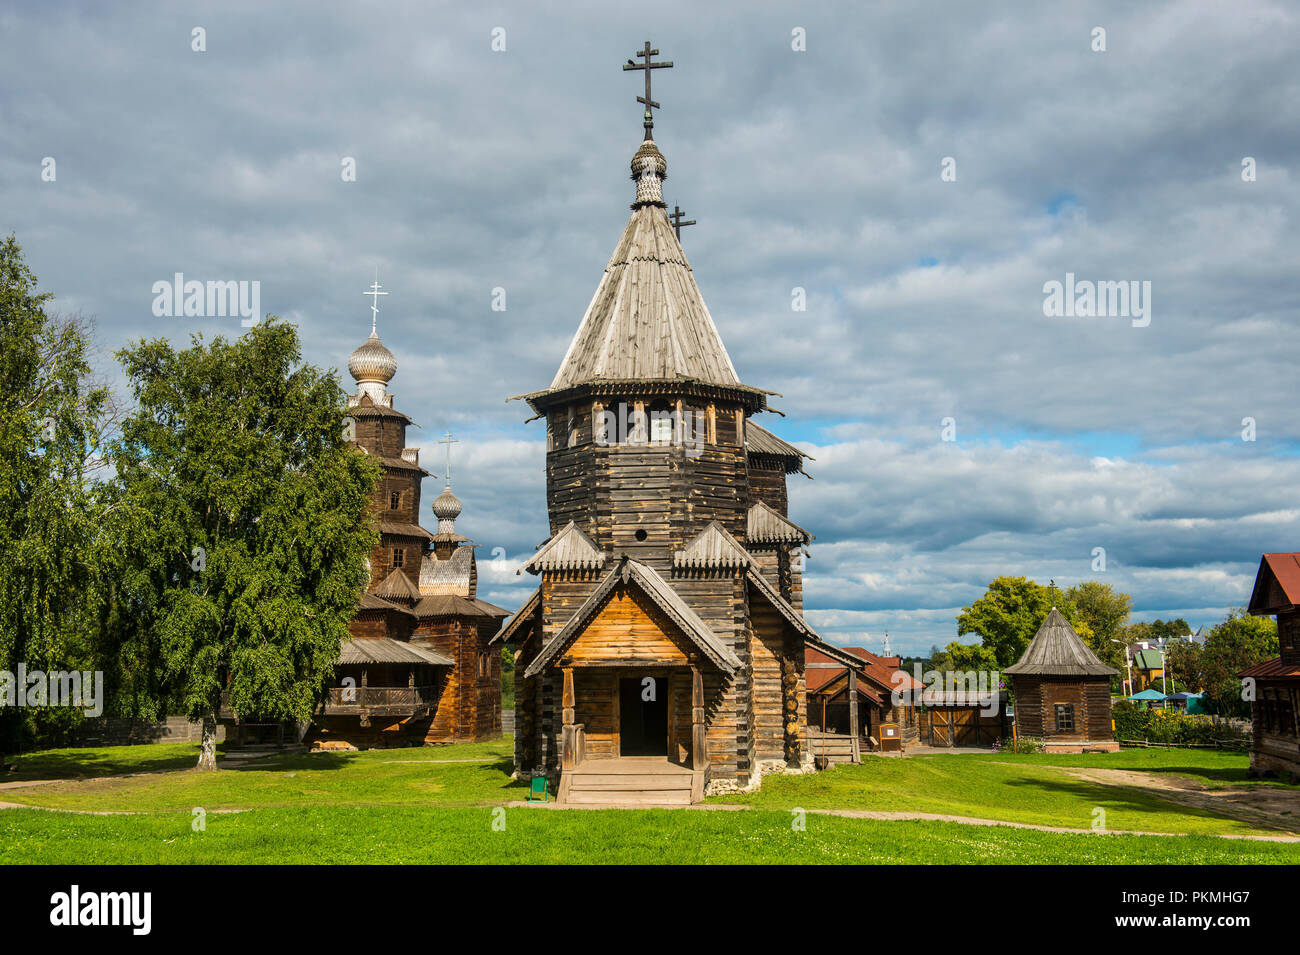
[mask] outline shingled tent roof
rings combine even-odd
[[[1003,673],[1015,675],[1087,676],[1106,677],[1116,675],[1118,671],[1102,663],[1083,642],[1060,611],[1053,607],[1019,661],[1004,669]]]
[[[692,271],[663,207],[645,204],[634,211],[610,259],[600,283],[550,388],[555,391],[594,379],[660,379],[687,378],[731,387],[741,384],[694,279]]]
[[[643,195],[644,183],[638,186],[638,199],[595,292],[549,388],[524,396],[537,410],[539,399],[583,386],[619,388],[631,383],[665,382],[725,389],[743,397],[750,411],[764,410],[768,392],[742,384],[701,294],[662,201],[657,183]],[[660,165],[656,176],[666,177],[666,162],[652,141],[645,141],[634,160],[634,177],[645,158]]]

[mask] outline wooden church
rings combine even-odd
[[[384,476],[375,489],[371,506],[380,538],[369,558],[371,580],[350,626],[352,639],[343,644],[334,686],[328,689],[305,741],[317,748],[362,748],[487,739],[502,735],[500,654],[488,644],[509,612],[478,598],[474,544],[454,529],[463,505],[450,489],[450,434],[447,485],[431,505],[438,527],[433,534],[419,524],[422,480],[430,473],[419,465],[419,449],[406,446],[406,431],[414,422],[396,407],[387,387],[397,368],[394,354],[381,342],[372,323],[371,336],[351,355],[348,366],[358,391],[348,399],[355,446],[379,462]],[[376,282],[371,294],[382,295]]]
[[[1018,735],[1042,740],[1047,752],[1075,752],[1118,751],[1120,745],[1114,740],[1111,712],[1110,680],[1118,671],[1102,663],[1084,643],[1061,613],[1053,606],[1020,660],[1002,671],[1011,678],[1015,702],[1015,724]]]
[[[516,771],[549,776],[563,802],[690,802],[708,792],[752,788],[766,769],[811,769],[806,712],[805,649],[810,646],[858,670],[862,661],[821,641],[802,614],[802,552],[813,537],[787,517],[786,476],[800,471],[806,455],[753,422],[773,393],[741,382],[698,288],[662,198],[668,163],[653,139],[649,77],[657,50],[643,49],[646,82],[644,139],[631,160],[635,194],[631,215],[550,387],[522,396],[546,425],[546,485],[551,536],[522,567],[540,579],[536,590],[498,635],[516,654]]]

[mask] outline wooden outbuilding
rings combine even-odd
[[[899,667],[901,658],[879,656],[862,647],[845,647],[842,651],[860,659],[861,669],[847,667],[840,657],[833,657],[818,647],[808,646],[805,653],[809,741],[815,757],[825,757],[826,762],[857,762],[862,752],[879,751],[881,746],[880,726],[888,724],[898,728],[894,738],[903,746],[918,739],[918,714],[912,697],[924,686]]]
[[[1239,674],[1253,694],[1251,705],[1253,727],[1250,771],[1257,776],[1282,776],[1300,782],[1300,552],[1263,554],[1248,608],[1251,614],[1276,616],[1280,656],[1248,668]]]
[[[1117,751],[1119,747],[1114,739],[1111,712],[1110,680],[1118,671],[1102,663],[1084,643],[1061,613],[1053,606],[1019,661],[1002,671],[1012,679],[1015,725],[1018,736],[1041,739],[1047,752]]]
[[[917,737],[920,742],[933,747],[958,748],[988,747],[1012,734],[1007,714],[1008,694],[995,688],[983,691],[931,686],[923,689],[917,696],[919,704]]]

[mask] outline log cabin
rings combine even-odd
[[[755,788],[766,770],[805,772],[814,768],[808,745],[805,651],[810,646],[859,673],[863,661],[823,642],[802,616],[802,557],[813,536],[787,517],[786,477],[802,472],[807,455],[752,421],[773,393],[740,382],[668,216],[662,193],[668,163],[647,130],[630,164],[636,189],[630,218],[549,388],[520,396],[546,424],[546,487],[550,536],[521,568],[539,577],[539,585],[495,638],[511,647],[516,661],[516,772],[547,776],[562,802],[656,804],[698,801],[706,793]]]
[[[333,684],[326,689],[303,741],[316,749],[349,749],[429,744],[497,738],[502,732],[500,654],[488,644],[509,612],[477,597],[477,568],[473,542],[456,532],[455,522],[463,507],[448,483],[431,505],[438,529],[433,534],[419,524],[422,481],[429,473],[419,465],[419,449],[407,447],[407,430],[414,422],[396,407],[387,387],[397,370],[396,359],[372,328],[371,336],[351,355],[348,366],[358,391],[347,399],[354,447],[378,461],[384,475],[373,492],[371,508],[379,539],[368,559],[370,581],[349,627],[351,638],[342,644]]]
[[[1119,744],[1114,740],[1111,713],[1110,679],[1119,672],[1102,663],[1084,643],[1061,613],[1053,606],[1020,659],[1002,671],[1011,678],[1014,700],[1014,720],[1018,736],[1041,739],[1047,752],[1118,752]]]
[[[860,761],[861,752],[880,750],[880,726],[893,725],[904,748],[918,739],[918,708],[911,698],[925,688],[913,676],[899,669],[901,658],[879,656],[862,647],[844,647],[844,651],[861,659],[864,665],[862,671],[854,671],[811,645],[805,649],[807,713],[811,746],[815,757],[831,763]],[[850,697],[854,691],[857,697],[856,714]]]
[[[1251,774],[1257,776],[1281,776],[1300,783],[1300,553],[1269,553],[1263,555],[1248,607],[1250,614],[1276,616],[1280,656],[1247,668],[1238,675],[1254,690],[1251,705],[1252,723]]]

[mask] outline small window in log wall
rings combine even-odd
[[[404,550],[401,548],[394,548],[393,551],[392,563],[394,568],[400,568],[403,566],[404,558]]]
[[[1055,720],[1057,732],[1070,732],[1074,730],[1074,708],[1072,704],[1057,704],[1055,707]]]
[[[393,492],[390,496],[390,502],[389,506],[390,510],[398,510],[400,507],[400,492]]]
[[[672,410],[666,401],[661,399],[653,402],[650,407],[650,443],[666,445],[673,441],[674,420]]]

